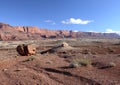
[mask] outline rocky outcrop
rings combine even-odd
[[[32,44],[27,45],[23,44],[19,45],[18,45],[16,49],[19,54],[23,56],[34,55],[36,54],[36,47]]]
[[[119,38],[120,36],[118,34],[112,33],[103,33],[87,32],[76,32],[65,30],[50,30],[41,28],[34,26],[12,26],[8,24],[2,23],[0,23],[0,40],[26,40],[30,39],[28,40],[32,39],[30,40],[34,39],[51,38],[51,39],[56,38],[80,38],[85,37],[89,38],[87,37],[100,38]]]

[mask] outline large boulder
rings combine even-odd
[[[19,45],[18,45],[16,49],[19,54],[23,56],[33,55],[36,54],[36,46],[32,44],[24,45],[26,44],[21,44]]]

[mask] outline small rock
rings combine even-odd
[[[64,42],[62,44],[63,47],[68,47],[70,45],[68,43]]]
[[[4,69],[1,71],[7,71],[9,69]]]
[[[52,64],[54,62],[50,61],[47,61],[46,64]]]
[[[71,68],[75,68],[79,66],[79,64],[75,63],[70,63],[69,66]]]
[[[109,62],[108,65],[110,67],[115,67],[117,65],[113,62]]]

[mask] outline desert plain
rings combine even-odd
[[[39,40],[9,41],[0,41],[0,85],[120,85],[120,39],[118,38],[64,38],[62,39],[45,39]],[[35,55],[23,56],[17,53],[16,48],[18,44],[35,44],[37,51]],[[65,46],[56,48],[51,51],[46,51],[62,44],[63,42],[68,44]]]

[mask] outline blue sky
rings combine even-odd
[[[26,26],[37,26],[40,28],[44,28],[56,30],[65,30],[82,31],[86,31],[105,32],[120,32],[120,0],[0,0],[0,22],[8,23],[9,24],[15,26],[19,25]]]

